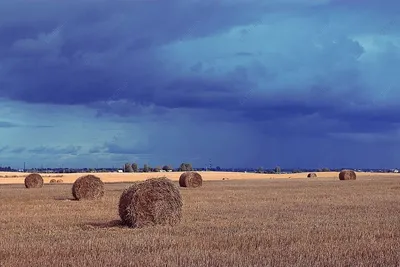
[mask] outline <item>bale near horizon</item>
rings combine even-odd
[[[190,171],[182,173],[179,179],[179,185],[182,187],[193,187],[191,188],[201,187],[202,185],[202,176],[197,172]]]
[[[90,200],[99,199],[103,197],[104,195],[104,184],[99,177],[92,175],[86,175],[77,179],[74,183],[72,187],[72,193],[75,199],[80,200]]]
[[[317,177],[317,174],[315,173],[310,173],[306,176],[309,178],[313,178]]]
[[[168,225],[173,226],[181,222],[182,214],[182,208],[183,204],[181,195],[179,189],[172,181],[165,177],[159,178],[151,178],[141,182],[136,182],[132,185],[124,190],[120,197],[119,204],[119,215],[123,223],[128,226],[134,228],[139,228],[158,225]]]
[[[40,174],[36,173],[31,173],[25,177],[24,183],[26,188],[39,188],[43,187],[44,182],[42,177]]]
[[[339,174],[339,179],[342,180],[356,180],[356,173],[352,170],[342,170]]]

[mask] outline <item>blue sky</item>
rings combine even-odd
[[[198,167],[203,167],[211,161],[214,166],[261,167],[303,168],[340,167],[375,168],[399,166],[400,109],[398,104],[400,77],[400,5],[399,1],[289,0],[259,1],[248,0],[90,1],[40,1],[6,0],[0,2],[0,164],[22,167],[25,160],[27,167],[77,167],[120,166],[126,162],[148,163],[153,166],[167,164],[175,166],[187,161]]]

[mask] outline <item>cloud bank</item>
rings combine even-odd
[[[7,149],[2,150],[0,161],[16,166],[27,160],[33,165],[121,165],[126,161],[144,163],[177,165],[190,159],[195,166],[202,167],[210,161],[219,166],[308,167],[393,167],[399,158],[390,152],[398,147],[400,110],[397,106],[399,95],[397,67],[400,60],[399,16],[400,4],[394,1],[385,1],[385,5],[377,5],[376,1],[296,1],[292,0],[263,2],[250,0],[190,1],[76,1],[55,3],[46,1],[7,1],[0,2],[0,115],[0,136]]]

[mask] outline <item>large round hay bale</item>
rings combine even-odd
[[[61,179],[59,179],[55,182],[59,183],[63,183],[63,180]]]
[[[202,176],[197,172],[190,171],[182,173],[179,179],[179,185],[182,187],[193,187],[193,188],[202,186]]]
[[[164,177],[159,178],[153,178],[140,182],[136,182],[131,186],[123,191],[120,197],[119,206],[119,214],[123,223],[128,226],[138,228],[157,225],[176,225],[181,221],[183,204],[180,192],[178,187],[172,183],[172,181]]]
[[[339,174],[339,179],[342,180],[356,180],[356,173],[352,170],[342,170]]]
[[[49,183],[53,184],[51,183],[57,183],[57,180],[55,179],[51,179]]]
[[[315,173],[308,173],[307,177],[309,178],[313,178],[317,177],[317,174]]]
[[[86,175],[77,179],[74,183],[72,187],[72,193],[75,199],[79,200],[83,200],[85,199],[89,200],[98,199],[102,198],[104,194],[104,184],[99,177],[92,175]]]
[[[39,188],[43,187],[44,182],[42,177],[40,174],[36,173],[33,173],[26,176],[25,179],[24,183],[26,188]]]

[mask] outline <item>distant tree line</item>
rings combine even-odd
[[[277,174],[282,173],[280,166],[277,166],[273,169],[267,169],[265,170],[261,167],[260,167],[254,172],[258,173],[262,173]],[[309,171],[311,170],[299,169],[293,169],[287,172],[294,173],[300,173]],[[316,170],[318,172],[329,172],[332,171],[328,168],[321,168]]]
[[[156,172],[165,171],[167,172],[174,171],[173,167],[170,165],[152,167],[147,164],[144,164],[142,168],[139,168],[138,164],[136,163],[125,163],[123,167],[123,171],[126,172]],[[182,163],[178,169],[176,170],[179,171],[192,171],[193,169],[192,164],[190,163]]]
[[[6,167],[0,167],[0,171],[7,172],[15,171],[15,170],[8,166]]]
[[[268,173],[273,174],[278,173],[282,173],[281,167],[277,166],[272,169],[264,169],[263,167],[255,168],[222,168],[218,166],[214,168],[198,168],[194,169],[191,163],[183,162],[178,168],[174,168],[170,165],[158,166],[152,167],[148,164],[145,164],[140,168],[137,163],[125,163],[122,167],[123,172],[158,172],[163,171],[167,172],[174,171],[194,171],[192,170],[201,171],[233,171],[245,172]],[[36,172],[51,173],[55,172],[60,173],[69,173],[86,172],[90,173],[99,172],[113,172],[118,170],[119,168],[111,167],[113,168],[30,168],[25,170],[25,172]],[[283,171],[290,173],[296,173],[312,171],[323,172],[336,171],[340,170],[331,169],[327,168],[311,169],[287,169]],[[0,171],[5,172],[12,172],[19,171],[8,166],[0,166]],[[390,172],[390,170],[379,170],[382,172]]]

